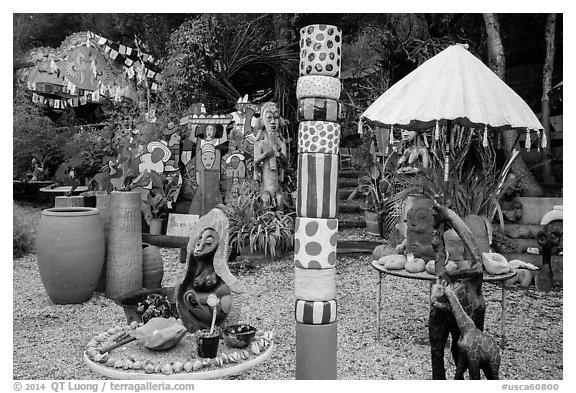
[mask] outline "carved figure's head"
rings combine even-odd
[[[437,279],[435,283],[432,285],[430,293],[430,301],[431,307],[438,309],[448,310],[450,307],[446,297],[445,296],[445,292],[446,284],[438,279]]]
[[[464,259],[464,245],[462,241],[454,229],[449,230],[445,231],[443,236],[444,240],[445,248],[449,255],[449,259],[455,261],[460,261]]]
[[[218,233],[212,228],[205,228],[195,240],[194,245],[192,252],[195,257],[199,257],[205,255],[209,255],[215,252],[218,245],[220,239]]]
[[[413,141],[416,137],[416,131],[411,131],[403,129],[401,131],[401,135],[402,141],[408,142]]]
[[[201,158],[201,160],[203,164],[206,169],[210,169],[212,168],[214,164],[216,159],[215,148],[212,144],[206,144],[203,148]]]
[[[267,131],[276,131],[280,124],[280,115],[279,110],[276,104],[272,102],[268,102],[263,104],[261,110],[261,115],[262,123]]]
[[[423,233],[428,232],[432,233],[433,223],[433,218],[430,203],[424,200],[415,200],[411,208],[407,213],[406,219],[407,223],[407,230],[412,232],[419,233]]]
[[[212,140],[214,137],[215,133],[214,126],[209,124],[209,125],[206,126],[205,134],[206,136],[206,140]]]

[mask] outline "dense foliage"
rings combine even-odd
[[[107,108],[90,105],[70,111],[52,110],[38,107],[30,102],[30,94],[22,85],[14,89],[14,175],[21,177],[26,175],[32,155],[52,156],[59,162],[70,159],[78,152],[83,151],[83,168],[79,171],[89,177],[101,169],[102,158],[115,153],[119,146],[102,137],[103,130],[109,128],[116,139],[125,136],[128,129],[149,129],[151,137],[159,132],[156,126],[146,126],[142,120],[149,109],[155,109],[160,124],[179,119],[192,104],[203,101],[209,113],[231,113],[239,97],[248,93],[252,102],[277,101],[288,125],[286,138],[295,139],[297,131],[295,87],[298,76],[298,36],[300,28],[313,23],[331,23],[343,29],[343,91],[341,96],[345,117],[342,123],[343,136],[356,132],[358,115],[386,89],[420,64],[452,43],[467,43],[474,54],[486,60],[486,37],[481,14],[234,14],[112,14],[14,14],[14,63],[17,68],[24,58],[20,55],[35,47],[58,47],[72,32],[91,31],[129,46],[136,37],[146,44],[145,49],[159,59],[163,80],[158,94],[147,92],[140,97],[141,101],[122,106],[114,105]],[[541,64],[544,56],[545,14],[502,14],[500,26],[508,66]],[[522,96],[533,106],[539,106],[541,94],[537,75],[531,89],[520,86]],[[562,14],[558,19],[555,73],[562,76]]]

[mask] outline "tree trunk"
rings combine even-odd
[[[503,80],[505,80],[505,59],[503,46],[500,35],[498,19],[496,14],[484,13],[483,16],[485,22],[487,37],[487,42],[489,57],[489,67]],[[543,190],[537,182],[521,157],[517,157],[514,161],[511,167],[511,171],[516,175],[519,180],[519,188],[524,196],[539,196],[543,194]],[[517,130],[502,131],[502,142],[505,152],[509,155],[512,150],[517,147]]]
[[[548,14],[545,33],[546,49],[546,54],[543,72],[543,93],[541,103],[542,113],[541,120],[548,145],[542,148],[543,170],[543,176],[546,182],[554,183],[555,179],[551,167],[551,156],[550,145],[551,141],[550,124],[550,113],[549,94],[552,87],[553,63],[554,61],[555,47],[556,13]]]
[[[503,44],[501,40],[499,23],[496,14],[486,13],[483,15],[486,27],[489,64],[490,69],[498,75],[503,80],[505,80],[505,73],[506,67]]]

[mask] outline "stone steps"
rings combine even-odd
[[[358,179],[364,172],[360,170],[352,169],[339,171],[338,186],[338,210],[339,228],[365,228],[366,225],[362,208],[363,199],[361,195],[358,195],[348,202],[348,198],[358,185]]]
[[[339,188],[338,191],[338,199],[341,200],[347,200],[347,199],[354,190],[354,188]]]

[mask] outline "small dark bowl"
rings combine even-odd
[[[223,330],[222,334],[225,341],[229,346],[236,348],[243,348],[247,347],[254,338],[256,333],[256,329],[252,326],[245,324],[240,324],[236,325],[232,325]]]
[[[136,311],[139,303],[145,301],[150,294],[158,294],[162,296],[167,296],[170,301],[172,310],[173,312],[177,312],[177,309],[175,297],[175,287],[161,287],[163,288],[144,289],[119,296],[113,301],[117,304],[123,307],[126,316],[127,324],[129,324],[134,321],[140,323],[142,320]]]

